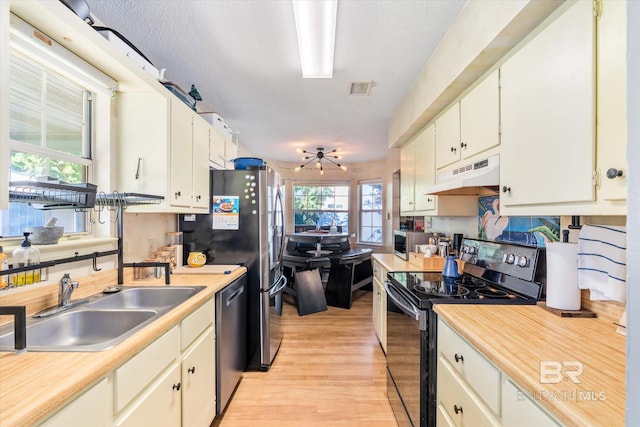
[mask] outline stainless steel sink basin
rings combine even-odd
[[[207,287],[204,286],[182,287],[164,287],[126,287],[118,293],[96,295],[63,312],[42,318],[31,317],[27,319],[27,351],[46,351],[59,352],[82,351],[102,351],[113,347]],[[14,347],[13,324],[0,327],[0,351],[12,351]]]
[[[73,310],[32,323],[27,326],[27,351],[89,351],[104,350],[134,333],[153,319],[158,313],[153,310]],[[0,347],[13,347],[13,333],[0,337]]]
[[[172,306],[176,306],[180,304],[203,289],[205,287],[139,287],[125,289],[117,293],[106,296],[88,304],[87,307],[94,309],[135,309],[162,308]]]

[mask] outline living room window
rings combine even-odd
[[[382,219],[383,213],[382,209],[383,205],[382,196],[382,181],[367,181],[360,183],[359,188],[360,198],[359,196],[360,207],[359,242],[363,243],[378,244],[382,244],[382,226],[383,222]]]
[[[295,185],[293,188],[293,203],[295,231],[298,232],[318,228],[316,227],[329,230],[333,224],[340,231],[347,232],[349,223],[349,185]]]

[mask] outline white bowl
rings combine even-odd
[[[33,244],[40,245],[57,244],[58,240],[62,236],[64,231],[64,227],[60,226],[34,226],[32,227],[26,227],[25,231],[31,233],[29,239]]]

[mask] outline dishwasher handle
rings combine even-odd
[[[235,299],[236,299],[245,292],[245,288],[244,284],[243,284],[236,289],[232,291],[234,292],[226,298],[225,301],[225,305],[228,306],[232,304]]]
[[[384,286],[388,296],[395,305],[399,308],[407,315],[416,321],[420,321],[422,316],[422,312],[417,308],[401,294],[392,286],[391,286],[389,281],[386,281]]]

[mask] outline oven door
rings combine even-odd
[[[385,287],[387,294],[387,364],[389,377],[388,384],[388,394],[399,426],[408,425],[416,427],[425,425],[425,420],[422,420],[421,401],[421,379],[422,373],[421,358],[422,336],[426,329],[426,312],[419,309],[398,290],[391,282],[387,280]],[[399,396],[400,406],[396,396]],[[405,421],[408,417],[409,424]]]

